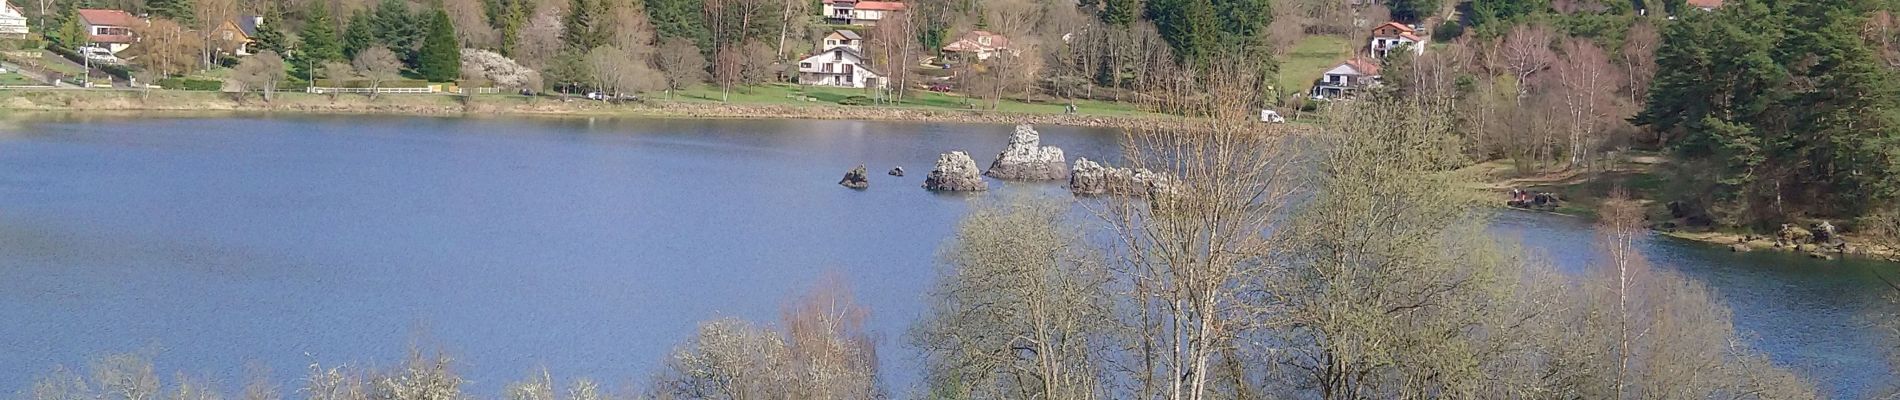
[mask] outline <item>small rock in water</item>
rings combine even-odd
[[[960,151],[954,151],[941,155],[934,168],[929,174],[923,186],[925,189],[936,191],[984,191],[989,188],[983,180],[975,162],[967,153]]]
[[[1030,125],[1018,125],[1004,150],[992,164],[986,175],[999,179],[1014,180],[1058,180],[1068,178],[1069,172],[1063,151],[1055,146],[1041,146],[1038,132]]]
[[[1819,252],[1809,252],[1808,256],[1815,259],[1826,260],[1833,260],[1834,258],[1833,256],[1825,253]]]
[[[860,165],[848,172],[838,184],[855,189],[864,189],[869,187],[866,166]]]
[[[901,177],[905,175],[905,170],[901,167],[895,167],[887,173],[888,175]]]
[[[1730,246],[1730,249],[1734,252],[1748,252],[1752,250],[1752,248],[1745,244],[1738,243]]]

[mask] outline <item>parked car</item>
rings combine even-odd
[[[1286,121],[1284,117],[1274,110],[1262,109],[1260,113],[1260,122],[1267,123],[1285,123]]]
[[[102,48],[89,46],[77,48],[77,53],[95,63],[110,64],[118,64],[124,61],[114,55],[109,50]]]

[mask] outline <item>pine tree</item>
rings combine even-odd
[[[146,4],[146,10],[153,16],[166,18],[182,24],[191,24],[195,16],[192,10],[191,0],[148,0]]]
[[[306,17],[305,25],[300,35],[300,51],[302,60],[298,60],[296,67],[305,79],[312,79],[314,71],[310,68],[321,67],[324,62],[345,60],[336,37],[335,26],[325,5],[326,2],[316,1],[312,5]]]
[[[373,15],[360,9],[352,15],[341,38],[341,48],[343,56],[349,59],[354,59],[357,54],[379,44],[373,26]]]
[[[429,29],[420,50],[417,71],[425,79],[435,82],[445,82],[452,81],[460,77],[461,56],[453,25],[446,11],[438,8],[429,24]]]
[[[85,45],[89,39],[81,22],[78,12],[78,2],[69,2],[66,7],[62,8],[57,16],[58,24],[51,38],[61,46],[67,48],[75,48]]]
[[[645,0],[651,21],[661,41],[672,38],[684,38],[690,40],[700,49],[710,49],[710,33],[707,29],[699,0]]]
[[[1140,0],[1104,0],[1100,13],[1100,18],[1108,24],[1124,29],[1139,18],[1141,4]]]
[[[289,39],[279,27],[285,20],[284,15],[277,7],[272,7],[264,17],[264,22],[257,27],[257,34],[254,38],[254,47],[261,50],[269,50],[278,54],[288,54]]]
[[[610,17],[610,4],[605,0],[570,0],[569,12],[564,22],[563,39],[569,50],[578,54],[587,52],[606,43],[608,36],[611,32],[606,28]]]
[[[414,59],[417,50],[422,46],[430,16],[425,12],[412,12],[405,0],[383,0],[375,9],[368,22],[376,42],[388,47],[404,59]]]

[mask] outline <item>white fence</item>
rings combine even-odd
[[[361,94],[427,94],[440,93],[439,86],[433,86],[418,88],[344,88],[318,87],[309,87],[306,93],[319,94],[336,94],[340,93]]]

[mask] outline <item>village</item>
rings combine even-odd
[[[689,98],[730,102],[736,89],[742,102],[758,102],[756,92],[775,93],[770,103],[828,103],[853,106],[928,106],[981,110],[1125,114],[1150,109],[1140,94],[1145,65],[1133,56],[1116,72],[1099,65],[1067,65],[1107,40],[1102,25],[1078,22],[1033,26],[1009,23],[921,28],[920,19],[905,1],[824,0],[802,17],[782,20],[776,49],[752,40],[709,51],[697,41],[679,43],[648,27],[636,32],[581,35],[566,31],[579,14],[559,18],[535,15],[509,39],[483,15],[467,16],[466,6],[492,7],[470,0],[433,10],[405,1],[385,1],[351,13],[303,10],[277,3],[239,4],[234,0],[170,0],[187,6],[169,18],[144,10],[66,7],[41,10],[9,4],[0,13],[0,87],[18,89],[176,90],[251,93],[266,101],[274,91],[322,94],[544,95],[614,101]],[[1300,29],[1318,33],[1270,50],[1279,58],[1271,101],[1258,105],[1262,122],[1282,122],[1321,102],[1351,99],[1357,92],[1381,86],[1381,68],[1396,51],[1418,57],[1458,35],[1436,34],[1426,27],[1441,19],[1408,23],[1385,20],[1390,11],[1372,2],[1354,2],[1344,12],[1354,16],[1346,29],[1310,25]],[[582,36],[615,36],[614,43],[575,43]],[[449,38],[455,43],[434,46],[436,54],[423,54],[433,37]],[[934,43],[904,37],[919,32],[928,33]],[[1720,1],[1697,0],[1698,8],[1713,9]],[[331,26],[316,30],[310,19],[328,20]],[[788,14],[803,8],[789,1],[781,7]],[[986,12],[1001,15],[1021,12],[999,7]],[[430,27],[437,12],[449,26]],[[274,21],[292,14],[305,21]]]

